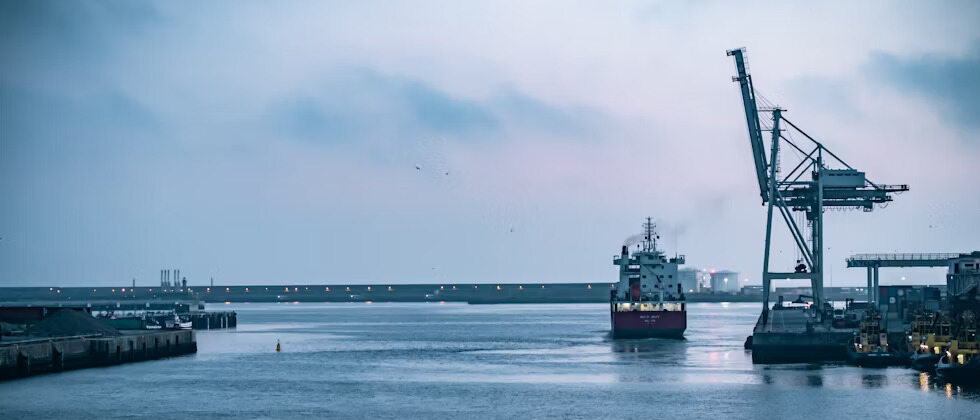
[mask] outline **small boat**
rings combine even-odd
[[[976,317],[971,313],[964,313],[959,317],[956,330],[950,341],[950,346],[942,351],[942,356],[936,364],[936,372],[939,379],[944,381],[958,383],[980,384],[980,340],[978,340],[978,323]]]
[[[934,332],[940,330],[943,324],[948,329],[948,323],[944,324],[939,313],[922,313],[916,314],[907,333],[907,350],[909,354],[909,358],[908,363],[911,368],[922,371],[933,371],[937,362],[940,357],[939,352],[940,344],[944,347],[949,344],[945,342],[936,342],[937,336]]]
[[[909,366],[914,369],[922,371],[933,371],[936,367],[936,363],[941,359],[939,355],[929,352],[917,352],[911,354],[909,357]]]
[[[963,363],[958,362],[948,350],[945,355],[936,363],[936,370],[937,378],[943,381],[961,384],[980,384],[980,359],[974,358]]]
[[[882,368],[892,366],[903,366],[907,364],[908,359],[905,355],[898,352],[888,351],[879,346],[869,351],[863,352],[856,351],[853,347],[848,347],[848,352],[849,360],[854,364],[861,367],[876,368]]]
[[[175,313],[173,317],[173,324],[172,329],[192,329],[193,322],[189,318],[185,320]]]
[[[891,366],[902,366],[907,364],[908,358],[907,353],[889,349],[886,333],[882,331],[881,314],[871,308],[864,316],[860,323],[859,333],[855,333],[854,342],[848,349],[848,357],[852,364],[863,367],[880,368]]]

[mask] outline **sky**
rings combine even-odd
[[[159,283],[159,269],[177,268],[194,284],[319,283],[571,282],[617,281],[612,257],[648,216],[657,220],[665,252],[685,254],[689,266],[740,271],[750,284],[760,282],[766,211],[760,203],[734,65],[726,50],[744,46],[757,91],[787,110],[784,115],[877,183],[909,185],[910,190],[874,212],[828,212],[824,220],[828,285],[862,285],[865,272],[844,267],[847,255],[868,252],[966,252],[980,247],[980,2],[939,2],[518,1],[502,2],[37,1],[1,0],[0,19],[0,286],[69,286]],[[942,283],[944,270],[891,270],[882,271],[882,284]],[[789,269],[796,259],[787,236],[780,235],[773,269]]]

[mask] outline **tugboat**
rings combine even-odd
[[[939,379],[949,382],[962,383],[980,383],[980,343],[978,343],[977,326],[977,321],[972,313],[967,313],[960,317],[956,334],[950,342],[949,348],[945,350],[936,365],[936,372]]]
[[[851,362],[858,366],[865,367],[883,367],[905,365],[907,358],[894,351],[889,351],[888,346],[887,334],[882,329],[880,313],[873,309],[869,309],[865,314],[860,324],[859,332],[855,334],[854,344],[848,348],[848,355]]]
[[[929,344],[930,334],[937,319],[937,315],[933,313],[915,315],[908,332],[907,350],[910,354],[909,359],[909,366],[914,369],[922,371],[930,371],[934,370],[940,356],[936,351],[935,353]]]
[[[685,256],[667,257],[656,245],[657,238],[656,226],[649,216],[643,226],[643,233],[628,238],[622,247],[621,254],[614,257],[614,264],[619,266],[619,281],[611,291],[610,308],[611,329],[613,338],[682,338],[686,327],[686,302],[677,273],[679,265],[685,263]],[[637,249],[631,256],[629,248],[635,244]]]

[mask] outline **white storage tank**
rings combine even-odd
[[[734,294],[739,292],[741,288],[740,283],[739,272],[724,270],[714,271],[711,274],[711,284],[712,292],[717,293],[729,293]]]

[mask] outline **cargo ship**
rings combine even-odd
[[[623,245],[620,254],[614,257],[614,264],[619,266],[619,280],[611,290],[610,309],[611,330],[613,338],[682,338],[686,328],[686,304],[678,273],[678,265],[685,263],[685,258],[681,255],[670,258],[657,248],[657,240],[656,225],[647,217],[642,233],[628,238]],[[635,246],[635,250],[630,255],[630,248]]]

